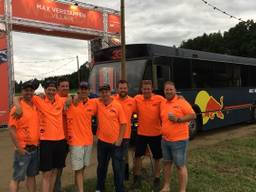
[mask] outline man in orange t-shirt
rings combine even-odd
[[[118,83],[118,94],[113,98],[121,104],[125,113],[127,121],[127,124],[125,133],[124,138],[122,143],[123,153],[126,159],[126,166],[124,161],[123,171],[124,175],[128,175],[129,173],[128,154],[129,144],[131,136],[131,120],[132,116],[135,111],[135,101],[133,97],[128,96],[128,82],[125,80],[120,80]]]
[[[13,116],[16,110],[15,106],[11,109],[9,121],[9,129],[11,138],[16,148],[14,157],[13,168],[13,175],[12,179],[10,183],[10,191],[14,192],[18,191],[19,183],[24,180],[27,175],[26,183],[27,181],[27,190],[31,192],[36,192],[36,182],[35,177],[39,172],[39,147],[38,149],[39,141],[39,120],[38,113],[36,108],[33,104],[32,99],[34,93],[35,87],[32,81],[29,81],[22,84],[22,92],[21,90],[22,99],[20,102],[20,106],[23,112],[23,116],[17,119]]]
[[[67,130],[68,142],[70,151],[72,168],[75,173],[75,184],[79,192],[84,192],[84,173],[85,167],[89,166],[91,155],[93,142],[92,123],[92,116],[94,116],[96,112],[96,104],[94,100],[88,98],[89,92],[89,86],[87,82],[82,81],[79,86],[78,93],[78,104],[73,104],[68,108],[67,113]]]
[[[58,78],[57,87],[58,91],[56,95],[65,100],[68,98],[70,89],[69,85],[69,81],[68,80],[65,76],[63,77]],[[54,191],[52,192],[60,192],[61,190],[61,178],[63,170],[63,168],[59,168],[58,171],[55,184],[54,187]],[[67,141],[67,119],[65,111],[63,113],[63,126],[66,139]],[[68,145],[66,142],[66,157],[68,153]]]
[[[63,125],[63,110],[65,103],[65,99],[56,96],[57,90],[57,85],[56,81],[52,80],[46,80],[43,85],[45,93],[45,97],[44,99],[38,96],[34,96],[32,99],[34,103],[39,111],[40,129],[40,169],[43,173],[42,186],[42,191],[44,192],[53,191],[56,178],[59,169],[65,167],[66,149],[66,143]]]
[[[187,178],[186,158],[189,136],[189,131],[188,122],[196,118],[195,112],[193,110],[190,104],[183,98],[176,95],[176,89],[174,83],[170,81],[167,81],[164,86],[164,92],[166,99],[165,101],[161,103],[162,134],[163,136],[162,143],[162,147],[164,163],[164,185],[162,191],[170,191],[170,183],[171,169],[174,162],[178,170],[179,180],[179,192],[186,192]]]
[[[138,125],[136,142],[135,147],[135,164],[134,183],[139,187],[141,183],[141,157],[144,156],[148,145],[149,146],[153,155],[155,161],[154,182],[154,188],[157,190],[160,186],[160,159],[162,158],[161,143],[161,129],[160,108],[160,104],[164,99],[162,96],[153,94],[152,81],[150,80],[142,80],[142,95],[138,95],[135,97],[136,105],[136,109],[138,116]]]
[[[97,157],[98,161],[97,174],[97,184],[96,191],[104,191],[107,172],[109,161],[111,157],[112,160],[112,164],[114,176],[115,190],[117,192],[124,192],[124,175],[122,171],[123,163],[123,155],[122,142],[124,137],[127,121],[125,114],[121,105],[115,100],[111,96],[111,92],[110,87],[107,83],[99,88],[100,94],[100,98],[96,100],[97,108],[97,114],[98,124],[97,135],[98,139],[97,146]]]

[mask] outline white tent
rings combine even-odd
[[[35,95],[36,94],[44,93],[44,89],[41,84],[41,82],[39,86],[35,91]]]

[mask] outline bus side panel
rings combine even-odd
[[[202,121],[203,119],[202,126],[203,124],[202,130],[205,130],[217,128],[238,123],[252,120],[252,111],[250,105],[255,103],[256,98],[256,94],[255,88],[218,88],[214,89],[205,89],[186,91],[188,90],[181,91],[181,94],[193,105],[198,105],[202,113]]]
[[[8,96],[9,92],[8,81],[8,73],[7,54],[7,45],[6,36],[4,35],[0,37],[0,90],[0,126],[2,125],[6,125],[8,120],[8,110],[9,112],[8,105]]]

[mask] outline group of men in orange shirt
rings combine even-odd
[[[160,160],[163,156],[164,164],[164,185],[161,191],[168,192],[172,166],[173,162],[178,167],[180,192],[185,192],[187,182],[186,155],[189,133],[187,123],[195,118],[195,114],[189,103],[182,97],[176,95],[176,90],[173,82],[167,81],[164,86],[165,97],[153,94],[152,82],[148,80],[142,80],[141,94],[133,98],[128,95],[128,82],[124,80],[118,81],[118,95],[111,96],[111,88],[107,83],[99,87],[99,99],[89,99],[89,86],[87,82],[81,82],[78,91],[78,95],[73,98],[68,98],[68,88],[61,89],[61,82],[69,82],[64,80],[59,82],[49,81],[44,84],[45,92],[45,97],[34,96],[35,87],[32,82],[27,82],[22,85],[22,97],[16,102],[10,114],[9,126],[12,140],[16,148],[13,167],[13,176],[10,186],[10,191],[17,191],[19,182],[24,180],[27,175],[27,187],[29,191],[35,191],[35,177],[39,172],[38,166],[42,172],[42,192],[56,191],[60,189],[58,184],[60,180],[62,170],[65,166],[65,162],[69,147],[72,168],[75,173],[75,184],[79,192],[84,191],[83,181],[85,168],[89,165],[93,145],[92,122],[92,117],[97,116],[97,157],[98,163],[96,192],[104,192],[109,161],[111,157],[114,176],[115,191],[120,192],[125,192],[124,182],[125,170],[124,154],[127,154],[131,135],[131,118],[135,112],[138,116],[138,125],[135,149],[134,184],[139,187],[141,183],[141,158],[145,153],[148,145],[155,160],[154,188],[158,188],[160,184]],[[61,90],[66,90],[66,94],[61,94]],[[59,93],[56,95],[58,87]]]

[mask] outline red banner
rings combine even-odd
[[[121,31],[121,25],[120,16],[118,15],[113,15],[109,14],[108,17],[108,32],[113,33],[120,33]]]
[[[0,34],[0,90],[1,88],[0,95],[0,125],[7,124],[8,118],[8,95],[9,91],[8,86],[8,73],[7,54],[7,41],[6,36],[1,33]]]
[[[0,16],[3,16],[4,14],[4,0],[0,0]]]
[[[12,0],[13,10],[13,17],[15,17],[33,20],[46,22],[48,23],[59,24],[67,26],[73,26],[83,28],[96,30],[103,31],[103,15],[101,12],[89,9],[79,7],[74,5],[70,5],[49,0]]]

